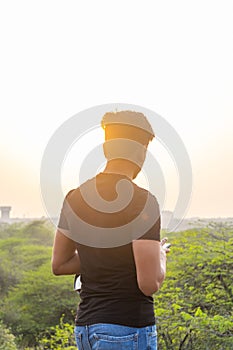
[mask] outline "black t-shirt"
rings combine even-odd
[[[139,187],[123,175],[108,173],[101,173],[94,178],[89,180],[78,188],[69,192],[64,202],[58,226],[59,229],[76,242],[81,264],[81,278],[82,286],[80,295],[81,301],[78,308],[76,318],[76,325],[89,325],[97,323],[111,323],[134,327],[144,327],[155,323],[153,303],[153,298],[144,295],[140,290],[137,283],[136,270],[131,241],[135,239],[146,239],[160,241],[160,221],[159,208],[156,198],[147,191]],[[104,201],[103,203],[96,202],[95,189]],[[123,183],[126,187],[117,187],[121,180],[128,180]],[[76,220],[72,217],[74,213],[81,220]],[[109,203],[109,212],[105,211]],[[116,207],[110,206],[114,202]],[[87,224],[84,228],[83,222]]]

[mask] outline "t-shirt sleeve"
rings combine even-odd
[[[155,197],[151,195],[152,203],[153,203],[152,214],[149,215],[153,215],[153,220],[152,218],[153,225],[149,228],[145,234],[138,238],[140,240],[152,240],[159,241],[160,243],[160,238],[161,222],[159,205],[156,198]]]
[[[67,212],[66,207],[67,209],[66,202],[67,200],[69,195],[74,191],[72,189],[66,196],[63,202],[63,204],[60,215],[57,227],[58,230],[66,232],[69,232],[69,225],[67,217]]]
[[[141,240],[153,240],[161,242],[160,241],[160,225],[161,227],[160,221],[161,221],[159,216],[157,220],[150,230],[147,231],[144,235],[139,238]]]
[[[67,219],[64,209],[64,205],[63,203],[63,207],[62,207],[58,223],[57,227],[60,231],[65,230],[69,230],[68,222]]]

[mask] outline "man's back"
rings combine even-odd
[[[81,294],[81,302],[77,313],[76,322],[77,325],[84,325],[98,323],[115,323],[133,327],[142,327],[154,324],[154,318],[153,301],[152,297],[144,295],[138,287],[136,271],[132,247],[132,233],[130,223],[139,216],[143,209],[147,200],[148,196],[153,197],[154,209],[155,218],[158,211],[158,205],[156,199],[147,191],[135,185],[130,179],[123,175],[108,173],[100,173],[99,175],[69,193],[66,199],[72,209],[78,217],[89,225],[97,227],[109,228],[109,234],[111,234],[111,229],[123,226],[128,224],[128,230],[125,237],[126,244],[118,246],[106,248],[101,248],[96,233],[96,247],[78,243],[78,253],[80,258],[82,287]],[[118,199],[117,184],[121,180],[128,180],[133,188],[133,195],[129,203],[121,211],[106,213],[95,209],[87,204],[82,195],[82,189],[84,188],[90,199],[94,185],[100,196],[106,201],[111,202]],[[140,239],[145,239],[160,240],[159,232],[160,228],[159,215],[157,215],[157,220],[151,229],[143,235]],[[141,220],[149,219],[142,216]],[[124,193],[126,198],[130,194]],[[78,230],[77,225],[74,229]]]

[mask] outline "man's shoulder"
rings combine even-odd
[[[94,182],[96,178],[96,176],[92,178],[87,180],[81,184],[77,187],[73,189],[69,190],[69,191],[66,195],[66,199],[69,198],[69,199],[78,194],[78,192],[79,194],[81,189],[85,187]]]
[[[101,177],[101,173],[93,177],[89,179],[88,179],[79,186],[76,188],[72,189],[67,193],[66,198],[69,202],[76,202],[76,200],[80,199],[84,196],[85,198],[85,194],[90,193],[94,194],[93,192],[96,188],[97,183],[98,184],[97,188],[99,185],[97,180],[100,180],[100,186],[105,188],[104,181],[102,181]],[[150,205],[152,205],[159,208],[159,205],[156,196],[148,190],[142,187],[141,187],[130,180],[133,186],[133,196],[132,198],[134,205],[144,206],[147,201],[149,201]],[[107,190],[109,184],[107,182]],[[118,177],[121,178],[123,177]]]
[[[157,203],[158,203],[156,196],[148,190],[142,187],[141,187],[134,183],[135,192],[139,194],[138,195],[142,197],[143,198],[147,197],[148,198],[149,198]]]

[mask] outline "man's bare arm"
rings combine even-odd
[[[80,261],[77,250],[77,244],[69,238],[62,233],[61,231],[57,230],[54,241],[52,257],[52,272],[56,275],[65,275],[80,274]]]
[[[147,240],[134,240],[133,243],[133,250],[136,268],[137,276],[137,280],[139,288],[145,295],[149,296],[158,291],[165,277],[166,271],[166,251],[162,247],[161,243],[157,241]]]

